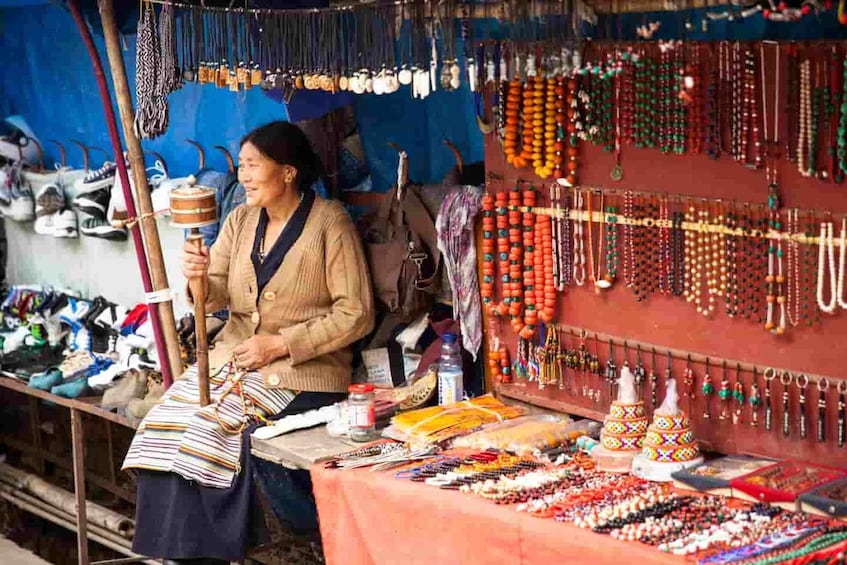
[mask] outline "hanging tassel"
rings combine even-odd
[[[155,26],[155,19],[152,7],[148,4],[145,8],[139,21],[137,31],[136,74],[136,91],[137,105],[135,123],[136,132],[140,138],[151,138],[156,136],[151,135],[152,124],[156,114],[156,106],[155,102],[158,80],[157,76],[160,65],[160,55]]]

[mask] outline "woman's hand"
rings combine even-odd
[[[250,370],[259,368],[267,365],[281,357],[288,355],[288,348],[282,336],[276,335],[254,335],[233,349],[233,354],[237,365],[241,368]]]
[[[206,278],[209,265],[209,248],[203,244],[199,250],[193,242],[186,241],[183,248],[182,257],[182,262],[183,274],[187,279],[200,278]]]

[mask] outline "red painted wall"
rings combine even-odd
[[[762,368],[771,367],[823,375],[833,378],[847,378],[847,313],[841,312],[833,316],[821,314],[822,322],[813,328],[804,327],[790,328],[785,336],[779,338],[765,331],[763,326],[740,319],[727,318],[720,303],[713,319],[706,319],[681,298],[668,298],[655,293],[646,302],[638,302],[619,279],[613,289],[597,294],[588,287],[570,287],[560,300],[557,320],[562,323],[629,339],[721,358],[735,359],[755,364]],[[622,158],[624,177],[619,183],[611,180],[609,174],[614,164],[614,155],[584,143],[580,147],[579,183],[584,187],[613,188],[623,193],[627,190],[688,195],[709,198],[735,199],[740,202],[766,203],[767,189],[764,171],[750,170],[724,156],[714,161],[705,156],[665,156],[658,151],[624,147]],[[810,457],[847,466],[847,448],[836,448],[836,392],[830,390],[827,424],[828,442],[819,445],[815,438],[817,390],[811,387],[807,391],[809,439],[800,440],[795,417],[790,440],[783,439],[781,428],[781,386],[774,381],[774,429],[770,432],[749,427],[749,405],[740,425],[718,420],[719,402],[715,393],[711,404],[712,420],[700,420],[702,397],[698,398],[691,411],[697,435],[709,446],[723,452],[746,452],[764,455]],[[838,222],[847,211],[847,183],[840,185],[802,178],[793,163],[783,161],[779,163],[780,187],[783,205],[832,212]],[[542,184],[529,170],[517,171],[506,164],[499,144],[492,135],[486,138],[487,171],[505,174],[504,188],[508,189],[518,177]],[[557,400],[605,411],[607,399],[599,406],[586,399],[558,391],[535,392],[533,384],[525,392],[531,396],[547,399],[546,404],[555,405]],[[507,336],[510,352],[514,356],[515,337],[506,323],[500,326],[500,336]],[[798,389],[791,386],[791,411],[794,416],[798,413]],[[699,392],[704,366],[694,365]],[[716,390],[720,382],[720,370],[712,369]],[[685,363],[676,362],[675,374],[680,377]],[[749,392],[751,375],[744,374],[745,390]],[[601,345],[601,359],[605,360],[608,348]],[[622,352],[618,350],[618,367],[622,362]],[[663,357],[658,364],[664,372],[665,362]],[[760,373],[759,382],[764,394],[764,383]],[[500,190],[495,180],[494,190]]]

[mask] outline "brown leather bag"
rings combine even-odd
[[[434,222],[412,185],[408,185],[402,189],[394,188],[364,230],[364,246],[371,273],[375,295],[382,307],[399,322],[410,322],[429,310],[439,290],[441,255],[437,245],[437,234]]]

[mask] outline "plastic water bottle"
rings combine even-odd
[[[442,337],[442,346],[438,372],[439,398],[439,404],[444,405],[458,402],[463,399],[463,377],[462,362],[457,335],[452,333],[445,333]]]

